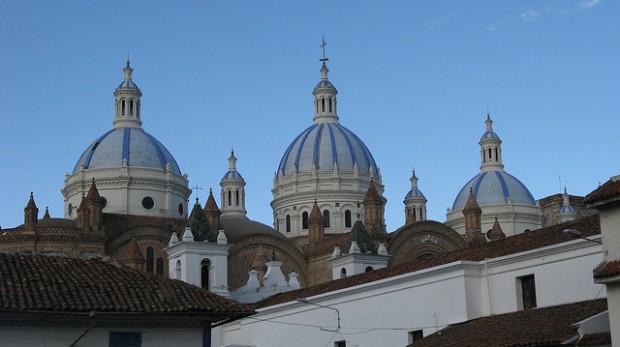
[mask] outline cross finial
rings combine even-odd
[[[322,43],[320,47],[322,48],[322,54],[323,54],[321,59],[319,60],[322,61],[324,63],[330,59],[326,57],[326,52],[325,48],[327,44],[324,38],[324,36],[322,36]]]

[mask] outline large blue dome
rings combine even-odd
[[[125,160],[128,166],[164,169],[169,164],[173,173],[181,174],[179,167],[172,155],[156,138],[146,132],[142,128],[134,127],[117,127],[107,132],[92,143],[83,153],[74,168],[74,172],[79,171],[82,165],[85,169],[121,167]]]
[[[335,162],[340,170],[353,170],[356,163],[359,172],[370,172],[372,167],[373,174],[378,174],[378,168],[372,155],[364,143],[352,132],[338,123],[316,123],[305,130],[292,142],[283,155],[278,168],[278,178],[281,174],[288,175],[296,171],[301,172],[310,172],[315,168],[319,170],[333,169]]]
[[[503,171],[484,171],[474,177],[461,189],[454,202],[452,210],[462,210],[466,203],[469,195],[470,187],[479,206],[511,203],[518,204],[536,205],[536,202],[532,195],[522,182],[513,176]]]

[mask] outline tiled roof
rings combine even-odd
[[[412,347],[440,346],[481,347],[498,347],[553,346],[557,346],[568,339],[578,336],[577,328],[572,325],[593,316],[607,309],[607,299],[595,300],[543,308],[532,309],[505,314],[479,318],[455,325],[450,326],[411,344]]]
[[[609,332],[600,333],[588,334],[585,335],[578,341],[577,346],[581,347],[590,346],[602,346],[611,345],[611,336]]]
[[[609,261],[604,263],[598,267],[594,270],[594,278],[600,279],[601,278],[609,277],[613,276],[620,275],[620,260],[616,260],[612,261]]]
[[[251,308],[181,281],[120,267],[101,258],[85,259],[17,253],[0,253],[0,313],[5,312],[36,311],[42,313],[67,313],[90,312],[160,314],[196,314],[216,319],[247,316],[252,313]]]
[[[585,237],[600,234],[599,215],[594,215],[569,222],[560,224],[513,236],[479,245],[469,247],[423,259],[369,272],[319,284],[314,286],[279,294],[260,302],[256,307],[264,307],[296,300],[298,298],[305,298],[378,280],[437,266],[463,260],[472,261],[480,261],[543,247],[573,240],[575,239],[562,233],[565,228],[579,229]]]
[[[604,184],[598,188],[587,195],[584,200],[584,203],[588,205],[596,205],[596,203],[605,201],[606,200],[620,197],[620,176],[616,176],[608,181]]]

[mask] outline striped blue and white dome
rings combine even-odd
[[[470,187],[479,206],[511,203],[516,204],[536,205],[536,202],[532,195],[523,183],[513,176],[503,171],[488,171],[482,172],[473,178],[461,189],[454,202],[452,210],[462,210],[466,203],[469,195]]]
[[[352,132],[338,123],[327,122],[314,124],[305,130],[292,142],[283,155],[278,168],[278,179],[281,174],[289,175],[295,172],[310,172],[314,169],[321,170],[333,169],[335,162],[339,170],[353,170],[356,163],[359,172],[371,172],[378,173],[378,168],[372,155],[364,143]]]
[[[243,180],[243,178],[238,171],[234,170],[230,170],[223,176],[222,180],[235,179],[239,180]]]
[[[411,189],[407,194],[405,197],[405,199],[416,197],[425,197],[423,193],[418,189]]]
[[[86,169],[122,167],[125,160],[127,166],[156,168],[163,169],[169,164],[172,172],[181,175],[179,167],[172,155],[156,138],[149,134],[141,128],[133,127],[117,127],[109,131],[97,139],[83,152],[74,169],[74,173],[80,170],[82,166]]]

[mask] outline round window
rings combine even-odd
[[[178,206],[178,211],[181,216],[183,215],[184,211],[183,205],[181,202]]]
[[[146,196],[148,197],[143,198],[142,201],[142,205],[145,209],[150,210],[154,207],[154,200],[150,197]]]
[[[102,204],[102,208],[103,208],[107,207],[108,203],[107,199],[105,197],[101,197]]]

